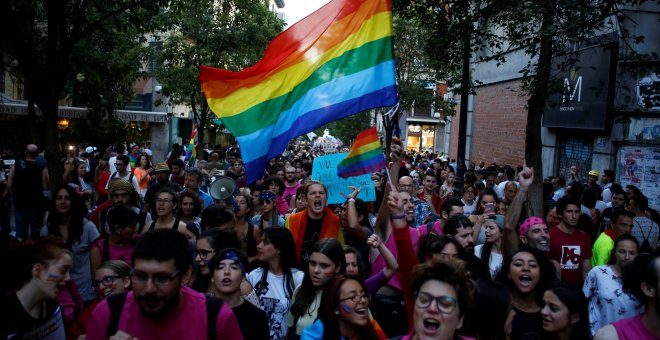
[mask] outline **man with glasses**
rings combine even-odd
[[[106,339],[112,336],[116,339],[197,339],[209,338],[214,339],[243,339],[240,328],[230,306],[215,298],[196,292],[185,286],[192,274],[192,250],[187,239],[177,231],[169,229],[159,229],[144,234],[136,244],[133,251],[133,269],[131,273],[133,291],[125,294],[112,295],[105,301],[101,302],[93,312],[88,329],[87,339]]]
[[[128,170],[129,158],[125,155],[118,155],[115,164],[117,171],[111,174],[106,185],[106,191],[110,182],[115,179],[123,179],[127,181],[132,184],[136,191],[136,192],[140,192],[139,184],[133,173]]]

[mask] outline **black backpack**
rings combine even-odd
[[[640,233],[641,233],[644,239],[642,243],[639,248],[639,253],[649,253],[649,254],[653,253],[653,249],[648,239],[650,236],[652,232],[652,225],[649,231],[648,235],[644,235],[644,232],[642,226],[637,222],[635,222],[635,225],[640,229]]]
[[[110,318],[108,326],[106,330],[106,337],[109,338],[117,333],[122,310],[126,299],[127,293],[122,293],[118,294],[110,295],[107,299],[108,306],[110,311]],[[208,340],[215,340],[217,334],[216,323],[217,317],[223,305],[223,301],[221,300],[207,295],[205,298],[207,321],[208,326],[207,333]]]

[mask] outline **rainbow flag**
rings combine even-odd
[[[210,108],[237,139],[250,183],[262,176],[268,160],[282,154],[290,140],[331,122],[373,108],[395,105],[397,101],[392,43],[391,0],[334,0],[280,34],[271,42],[262,59],[256,64],[240,72],[234,72],[201,66],[200,73],[200,82]]]
[[[195,125],[191,133],[190,140],[188,145],[186,148],[185,160],[188,161],[188,165],[190,166],[194,166],[196,158],[196,144],[195,140],[197,131],[197,126]]]
[[[346,178],[374,172],[385,168],[387,165],[376,128],[372,127],[359,133],[348,154],[337,166],[337,174],[339,177]]]

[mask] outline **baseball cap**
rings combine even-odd
[[[89,154],[92,154],[95,150],[96,152],[97,148],[92,146],[88,146],[87,148],[86,146],[85,152]]]

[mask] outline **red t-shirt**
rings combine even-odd
[[[577,229],[571,234],[564,233],[558,226],[550,229],[549,233],[550,237],[550,257],[560,263],[561,277],[561,281],[577,285],[581,287],[583,283],[583,278],[582,273],[584,260],[590,260],[592,256],[592,251],[590,239],[588,235],[582,231]]]

